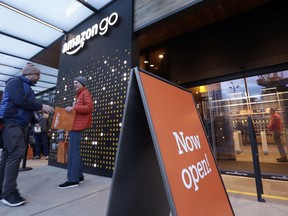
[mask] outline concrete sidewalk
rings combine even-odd
[[[46,160],[27,160],[27,167],[32,167],[32,170],[20,172],[18,180],[21,195],[28,201],[25,205],[17,207],[9,207],[1,203],[0,204],[0,216],[30,216],[34,215],[41,216],[60,216],[65,215],[74,216],[78,216],[82,215],[87,216],[105,216],[108,203],[111,182],[111,178],[102,177],[88,174],[85,174],[85,182],[78,187],[67,189],[58,189],[57,185],[64,182],[66,179],[66,170],[64,169],[48,166]],[[257,202],[257,198],[241,194],[228,193],[233,208],[236,216],[288,216],[288,201],[284,201],[272,199],[266,199],[265,203]]]

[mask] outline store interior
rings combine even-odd
[[[264,177],[285,179],[288,174],[287,168],[288,162],[277,162],[276,158],[280,157],[277,147],[274,142],[271,131],[267,130],[270,119],[270,109],[275,107],[282,120],[282,132],[281,139],[287,154],[288,141],[287,116],[287,108],[288,93],[287,89],[288,79],[288,71],[284,70],[271,73],[224,81],[203,86],[194,87],[190,89],[194,97],[208,135],[210,143],[221,172],[234,174],[253,175],[253,163],[251,145],[249,136],[248,117],[252,117],[253,127],[257,142],[261,172]]]

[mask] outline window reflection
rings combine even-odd
[[[253,174],[252,156],[248,130],[247,117],[251,114],[257,141],[262,175],[272,178],[288,178],[288,163],[279,161],[280,154],[271,132],[268,128],[270,120],[270,109],[274,108],[281,118],[283,125],[283,129],[281,132],[281,141],[286,153],[288,144],[288,71],[280,71],[282,72],[273,73],[221,82],[208,85],[191,88],[194,97],[203,120],[211,146],[219,167],[222,172],[243,175]]]

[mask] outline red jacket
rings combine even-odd
[[[276,113],[275,113],[273,114],[272,114],[270,118],[270,122],[268,126],[268,129],[273,132],[273,131],[277,131],[278,129],[278,131],[282,129],[282,123],[280,115]]]
[[[92,118],[93,104],[92,97],[89,91],[84,87],[77,92],[75,102],[73,108],[76,112],[75,119],[73,125],[72,131],[81,131],[91,126],[92,122]]]

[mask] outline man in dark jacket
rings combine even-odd
[[[25,156],[28,132],[29,125],[34,116],[32,112],[42,110],[47,113],[53,113],[54,108],[36,101],[34,93],[31,86],[35,85],[40,78],[40,70],[31,63],[27,63],[25,67],[22,70],[22,75],[10,79],[6,82],[6,86],[3,93],[0,110],[0,118],[3,124],[2,137],[4,145],[0,160],[0,198],[3,203],[9,206],[18,206],[24,204],[26,201],[20,195],[17,188],[17,179],[21,160]]]

